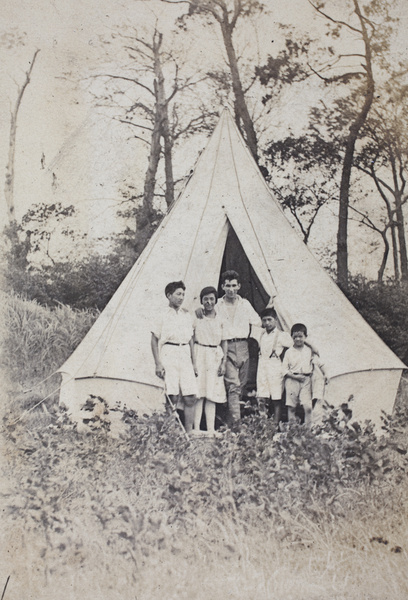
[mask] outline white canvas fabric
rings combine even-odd
[[[399,381],[404,365],[372,330],[323,269],[291,226],[261,175],[229,112],[225,110],[206,148],[202,153],[189,183],[95,324],[72,355],[60,369],[63,376],[60,398],[69,407],[79,406],[93,388],[111,404],[117,401],[125,402],[128,407],[146,413],[162,408],[164,401],[162,383],[156,376],[150,345],[151,327],[157,314],[168,304],[163,291],[168,282],[182,279],[187,286],[184,307],[192,311],[199,303],[199,292],[205,286],[211,285],[217,287],[228,231],[233,228],[256,274],[272,300],[283,328],[288,330],[293,323],[302,322],[306,324],[324,360],[331,382],[326,391],[326,398],[336,405],[354,394],[356,411],[378,416],[382,409],[389,413],[392,409]]]

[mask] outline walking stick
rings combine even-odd
[[[176,420],[180,426],[184,435],[189,442],[191,441],[189,436],[188,435],[177,411],[177,410],[170,397],[167,393],[167,391],[165,383],[164,384],[164,393],[171,410],[174,414],[176,418]]]

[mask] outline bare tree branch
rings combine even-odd
[[[327,83],[332,83],[338,81],[343,81],[341,80],[347,81],[353,78],[359,78],[366,75],[365,73],[359,72],[350,72],[336,76],[329,77],[325,77],[311,66],[310,63],[307,63],[312,72],[316,75],[322,80]]]
[[[102,77],[107,77],[112,79],[116,79],[126,81],[128,81],[135,84],[149,92],[151,95],[155,96],[155,93],[146,85],[135,79],[129,77],[110,74],[99,74],[91,77],[95,78]]]
[[[336,19],[332,17],[323,11],[322,10],[319,6],[315,4],[310,0],[308,0],[309,4],[320,14],[335,24],[340,25],[342,25],[346,27],[350,30],[360,34],[361,35],[362,35],[363,31],[359,29],[352,26],[348,23],[344,21]]]
[[[6,200],[8,217],[10,225],[15,225],[16,223],[14,200],[15,160],[16,141],[17,131],[17,123],[18,115],[25,91],[31,80],[31,76],[37,56],[41,49],[37,49],[34,53],[30,66],[25,75],[25,81],[18,91],[18,93],[14,109],[11,114],[9,143],[8,154],[8,162],[6,168],[6,175],[4,191]]]

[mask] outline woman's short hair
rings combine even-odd
[[[200,302],[202,302],[204,296],[211,294],[214,294],[216,300],[218,299],[218,295],[217,291],[214,287],[210,286],[206,286],[208,287],[203,288],[200,293]]]

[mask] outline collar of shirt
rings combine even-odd
[[[163,314],[161,324],[160,340],[162,344],[169,342],[180,344],[187,344],[191,339],[193,332],[191,315],[183,308],[176,310],[172,307],[168,306]]]
[[[224,331],[225,339],[242,338],[246,338],[249,336],[250,328],[250,317],[247,308],[247,304],[245,300],[238,295],[237,300],[232,306],[236,309],[232,312],[229,311],[229,303],[225,301],[223,296],[219,301],[219,311],[224,321]]]
[[[226,296],[224,295],[218,300],[218,304],[226,305],[227,306],[231,306],[233,305],[242,303],[244,299],[239,295],[236,296],[236,302],[232,303],[234,304],[228,302],[225,300]]]

